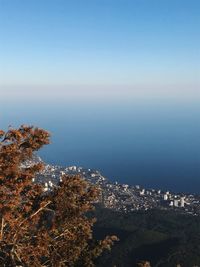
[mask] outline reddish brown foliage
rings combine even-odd
[[[50,267],[73,266],[94,266],[93,259],[101,254],[104,249],[109,249],[117,237],[106,237],[104,241],[95,242],[92,238],[92,227],[95,220],[86,218],[85,213],[93,208],[93,203],[98,196],[98,190],[79,177],[63,177],[63,180],[55,190],[49,194],[44,194],[43,189],[41,185],[32,183],[32,180],[35,176],[37,172],[41,171],[42,167],[40,163],[28,167],[24,167],[23,162],[32,158],[34,152],[41,148],[44,145],[49,144],[49,133],[41,129],[26,126],[22,126],[18,129],[11,129],[7,132],[0,131],[0,266],[12,267],[17,266],[31,266],[36,267],[43,266]]]
[[[142,261],[138,263],[137,266],[138,267],[151,267],[149,262],[147,261]]]

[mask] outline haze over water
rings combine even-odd
[[[110,102],[105,100],[90,99],[89,102],[86,98],[82,100],[74,98],[69,100],[50,101],[49,103],[40,101],[36,102],[29,102],[28,100],[13,102],[3,102],[0,108],[0,120],[1,128],[6,129],[8,125],[18,126],[23,123],[32,124],[46,129],[50,131],[52,135],[52,144],[44,148],[40,153],[41,157],[48,163],[56,164],[66,166],[74,165],[97,169],[104,175],[113,181],[117,181],[122,183],[139,184],[148,187],[200,193],[200,108],[198,102],[190,103],[179,103],[175,101],[167,102],[157,99],[150,103],[147,101],[135,101],[131,100]]]

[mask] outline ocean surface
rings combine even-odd
[[[113,102],[109,100],[101,101],[97,99],[85,99],[82,101],[75,98],[67,101],[63,100],[48,101],[44,100],[0,100],[0,128],[6,130],[10,124],[14,127],[24,124],[29,124],[41,127],[52,132],[51,145],[45,147],[39,154],[46,162],[66,166],[75,165],[99,170],[103,175],[114,181],[131,184],[138,184],[148,188],[158,188],[166,190],[172,190],[176,192],[184,191],[182,192],[200,193],[200,107],[199,103],[170,101],[161,100],[147,101],[119,101]]]

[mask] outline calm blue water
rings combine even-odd
[[[52,133],[52,144],[44,148],[40,153],[44,160],[50,163],[68,166],[71,165],[77,165],[85,167],[98,169],[106,176],[112,180],[132,184],[138,184],[148,187],[167,189],[177,191],[195,192],[200,193],[200,106],[196,103],[178,103],[171,101],[166,102],[157,100],[150,103],[143,101],[117,101],[111,104],[109,101],[87,100],[82,101],[74,99],[73,101],[52,101],[48,103],[33,101],[1,101],[0,110],[0,122],[1,128],[5,130],[8,125],[18,126],[24,123],[36,125],[48,130]]]

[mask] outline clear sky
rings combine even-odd
[[[18,92],[30,94],[34,90],[34,94],[40,93],[45,95],[47,91],[56,88],[63,95],[73,91],[77,94],[97,94],[101,92],[109,91],[111,96],[123,89],[128,94],[134,95],[159,94],[165,96],[174,95],[181,98],[183,96],[195,98],[199,97],[200,77],[200,0],[194,0],[65,0],[0,0],[0,91],[2,96],[11,93]]]

